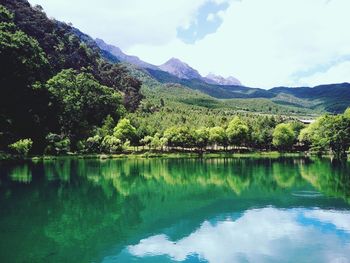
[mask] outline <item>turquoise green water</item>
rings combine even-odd
[[[33,163],[0,163],[0,262],[213,262],[217,263],[236,262],[350,262],[350,163],[333,163],[328,160],[315,160],[299,158],[281,159],[262,159],[236,158],[232,159],[149,159],[127,160],[88,160],[66,159]]]

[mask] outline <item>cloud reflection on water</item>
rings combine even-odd
[[[350,213],[333,210],[329,211],[317,209],[290,209],[286,210],[269,207],[267,208],[248,210],[238,219],[228,219],[212,223],[204,221],[201,226],[189,235],[173,242],[164,234],[157,235],[141,240],[138,244],[129,246],[128,250],[131,255],[138,257],[163,256],[169,257],[175,261],[183,261],[190,256],[196,254],[199,258],[213,263],[240,262],[292,262],[346,262],[350,262]]]

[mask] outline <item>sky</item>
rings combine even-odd
[[[40,4],[49,16],[73,25],[94,38],[99,38],[119,47],[128,54],[137,56],[149,63],[160,65],[172,57],[181,59],[204,75],[211,72],[225,77],[232,76],[237,78],[246,86],[265,88],[280,86],[313,86],[332,83],[350,82],[350,35],[349,31],[350,19],[349,13],[350,7],[350,0],[190,0],[71,0],[30,0],[30,4]]]

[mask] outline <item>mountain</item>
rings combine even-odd
[[[350,84],[348,83],[342,83],[338,84],[334,84],[322,85],[316,86],[312,88],[308,87],[296,87],[292,88],[284,87],[276,87],[269,90],[275,93],[285,93],[293,95],[300,98],[315,99],[324,97],[337,96],[341,96],[346,99],[350,99],[350,94],[349,92],[350,88]]]
[[[120,61],[122,62],[126,62],[137,66],[143,68],[157,69],[157,67],[149,63],[143,61],[139,58],[136,56],[131,56],[124,53],[120,48],[113,45],[110,45],[106,43],[101,39],[96,38],[98,39],[94,40],[100,49],[108,52],[114,56]]]
[[[134,65],[146,72],[152,79],[164,84],[178,84],[203,93],[218,99],[269,99],[274,103],[279,105],[307,109],[324,110],[333,113],[339,113],[344,111],[350,104],[350,84],[346,83],[340,84],[323,85],[312,88],[308,87],[291,88],[287,87],[278,87],[267,90],[242,86],[239,80],[233,77],[226,78],[214,74],[210,74],[205,77],[201,76],[198,71],[179,59],[173,58],[158,67],[143,61],[137,57],[125,54],[120,48],[107,44],[102,39],[96,39],[96,45],[101,49],[102,55],[106,58],[110,57],[116,60]],[[89,38],[85,35],[78,31],[81,40],[93,49],[94,47]],[[108,60],[115,62],[111,59]]]
[[[336,113],[340,113],[344,111],[350,104],[350,83],[341,83],[337,84],[320,85],[311,88],[309,87],[294,87],[296,88],[281,87],[273,88],[269,90],[277,95],[285,94],[293,97],[299,99],[313,103],[312,108],[322,108],[329,112]]]
[[[86,34],[82,32],[78,29],[74,27],[70,27],[70,32],[76,36],[84,43],[90,48],[96,52],[100,53],[101,56],[108,61],[112,63],[117,63],[121,61],[114,55],[107,50],[103,49],[100,48],[97,43],[93,38]],[[58,21],[57,22],[57,23],[63,25],[61,26],[65,26],[65,23]]]
[[[198,71],[194,69],[187,64],[183,62],[176,58],[172,58],[165,63],[159,66],[159,69],[163,71],[167,72],[181,79],[202,79],[202,77],[198,72]]]
[[[113,45],[108,44],[101,39],[95,39],[95,43],[102,51],[107,52],[107,57],[109,53],[114,56],[118,61],[127,63],[132,64],[144,69],[160,70],[168,73],[180,79],[199,79],[209,84],[219,85],[223,85],[230,86],[228,85],[240,86],[242,85],[240,81],[236,78],[232,77],[225,78],[221,76],[210,73],[206,77],[202,77],[197,70],[191,67],[187,64],[176,58],[172,58],[162,65],[158,66],[153,65],[142,60],[136,56],[131,56],[124,53],[120,48]],[[88,36],[78,31],[79,35],[84,42],[91,42]]]
[[[167,84],[170,83],[174,83],[182,85],[209,95],[213,97],[221,99],[244,98],[271,98],[275,96],[275,94],[269,91],[262,89],[231,85],[230,86],[226,85],[209,84],[201,78],[186,78],[188,79],[178,77],[173,74],[166,72],[162,70],[158,70],[146,69],[150,76],[151,76],[161,83]]]
[[[219,75],[216,75],[212,73],[209,73],[203,80],[209,84],[226,85],[233,85],[240,86],[242,85],[240,81],[237,79],[231,76],[227,78],[225,78]]]

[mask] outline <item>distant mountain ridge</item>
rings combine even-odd
[[[120,48],[106,44],[103,40],[97,39],[96,43],[101,50],[113,55],[117,59],[122,62],[126,62],[140,68],[154,79],[161,83],[167,84],[172,83],[179,84],[188,88],[202,92],[215,98],[222,99],[268,99],[280,105],[293,106],[301,108],[306,108],[324,110],[334,113],[340,113],[350,106],[350,83],[323,85],[317,86],[312,88],[308,87],[293,88],[287,87],[277,87],[268,90],[243,86],[240,81],[233,77],[226,78],[214,74],[210,74],[203,78],[198,71],[187,64],[176,58],[172,58],[160,66],[156,66],[143,61],[137,57],[126,55]]]
[[[237,79],[231,76],[226,78],[222,77],[223,76],[212,74],[214,73],[210,73],[203,79],[209,84],[227,85],[235,85],[240,86],[242,85],[240,81]]]
[[[129,63],[140,67],[143,68],[157,69],[157,67],[156,66],[149,63],[143,61],[139,58],[136,56],[131,56],[124,53],[123,52],[120,48],[106,43],[101,39],[98,38],[94,40],[101,50],[103,50],[107,51],[117,58],[120,61]]]
[[[168,73],[178,78],[188,80],[193,80],[197,79],[209,84],[220,85],[236,85],[240,86],[241,82],[236,78],[232,77],[225,78],[219,75],[209,74],[205,77],[201,76],[199,72],[195,69],[190,66],[186,63],[176,58],[172,58],[163,64],[159,66],[154,65],[141,60],[141,59],[136,56],[131,56],[126,54],[118,47],[106,43],[101,39],[94,39],[100,49],[109,53],[116,57],[119,61],[129,63],[145,69],[160,70]]]

